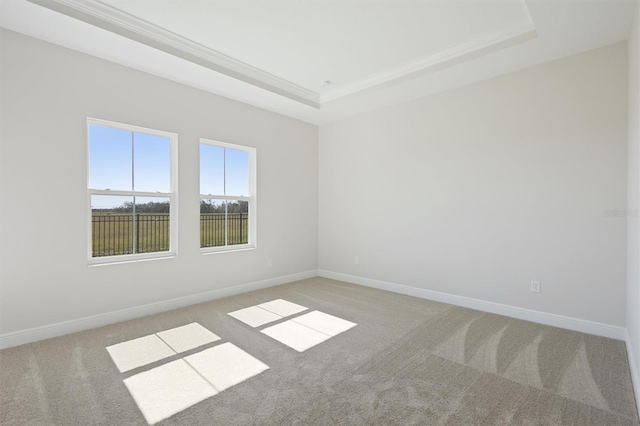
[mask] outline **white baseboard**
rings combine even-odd
[[[318,276],[334,279],[393,292],[498,314],[534,322],[611,338],[628,341],[626,328],[516,307],[460,296],[393,283],[324,270],[311,270],[308,271],[210,291],[130,308],[9,333],[0,335],[0,349],[6,348],[128,320],[247,292]],[[637,369],[634,363],[632,370],[636,387],[640,384]]]
[[[383,281],[324,270],[311,270],[304,272],[278,277],[215,290],[125,309],[72,320],[0,335],[0,349],[7,348],[72,333],[158,313],[239,294],[318,276],[393,292],[479,310],[543,324],[626,341],[631,375],[639,411],[640,413],[640,369],[626,328],[610,325],[491,302]]]
[[[115,323],[175,309],[200,303],[287,283],[318,276],[316,269],[305,272],[282,276],[196,294],[106,313],[76,319],[0,335],[0,349],[7,348],[46,339]]]
[[[388,282],[361,277],[324,270],[318,270],[318,276],[347,282],[402,294],[460,306],[552,326],[607,337],[619,340],[625,340],[626,334],[626,328],[604,324],[586,320],[569,317],[522,308],[461,296]]]
[[[630,370],[633,385],[635,394],[638,413],[640,414],[640,364],[638,364],[638,359],[634,351],[633,347],[631,343],[631,339],[627,329],[626,336],[626,341],[627,355],[629,360]]]

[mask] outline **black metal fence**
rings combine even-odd
[[[130,214],[115,214],[92,214],[92,245],[93,257],[96,257],[167,251],[170,249],[170,214],[155,214],[139,213],[134,215]]]
[[[201,247],[212,247],[230,245],[244,244],[248,243],[248,213],[230,213],[226,214],[226,222],[224,213],[201,213],[200,218],[200,239]],[[227,239],[225,242],[225,225],[227,228]]]
[[[92,249],[93,257],[99,257],[140,253],[170,251],[170,217],[168,213],[140,213],[135,215],[123,213],[93,213],[92,218]],[[248,243],[248,213],[228,213],[225,220],[225,213],[200,213],[200,239],[201,247],[211,247],[242,244]]]

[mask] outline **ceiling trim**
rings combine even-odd
[[[173,55],[245,82],[262,88],[318,109],[320,106],[318,93],[309,90],[212,49],[115,8],[96,0],[26,0],[30,2],[80,20]]]
[[[529,22],[523,23],[504,30],[494,32],[468,41],[431,55],[370,76],[325,92],[320,97],[320,104],[322,104],[369,89],[395,83],[442,69],[470,59],[490,53],[537,37],[537,31],[530,19]]]
[[[436,53],[328,90],[321,94],[310,90],[241,61],[109,5],[99,0],[26,0],[30,2],[103,29],[188,61],[311,107],[318,109],[326,103],[375,88],[380,88],[443,69],[457,64],[537,37],[537,33],[525,0],[520,0],[526,19],[516,25],[474,38]]]

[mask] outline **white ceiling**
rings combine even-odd
[[[485,2],[474,1],[424,2],[304,1],[268,1],[158,2],[154,0],[102,0],[107,4],[195,42],[314,92],[322,91],[321,81],[330,80],[337,86],[349,85],[373,75],[394,69],[403,64],[426,58],[475,39],[528,25],[532,27],[525,5],[521,0]]]
[[[562,57],[625,40],[629,36],[634,0],[340,0],[0,0],[0,26],[215,93],[316,124],[321,124],[424,96]],[[328,87],[321,84],[326,80],[333,82]]]

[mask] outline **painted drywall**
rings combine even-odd
[[[625,326],[626,282],[626,218],[606,216],[605,211],[618,211],[626,208],[627,154],[627,46],[623,43],[555,61],[437,95],[320,127],[319,164],[320,211],[319,220],[319,269],[457,295],[616,326]],[[542,281],[542,293],[530,293],[530,280]]]
[[[233,286],[317,269],[317,127],[15,33],[2,30],[1,98],[3,103],[0,181],[3,205],[1,211],[0,334],[109,312]],[[179,171],[178,210],[178,256],[171,259],[93,267],[87,263],[87,160],[86,117],[92,117],[177,133]],[[201,256],[199,248],[199,182],[198,141],[200,137],[254,147],[257,151],[258,195],[258,245],[256,250]],[[273,267],[267,268],[267,259],[273,259]]]
[[[627,315],[628,349],[638,404],[640,408],[640,230],[638,212],[640,208],[640,52],[640,3],[636,2],[635,19],[628,42],[629,81],[628,158],[628,193],[627,236]]]

